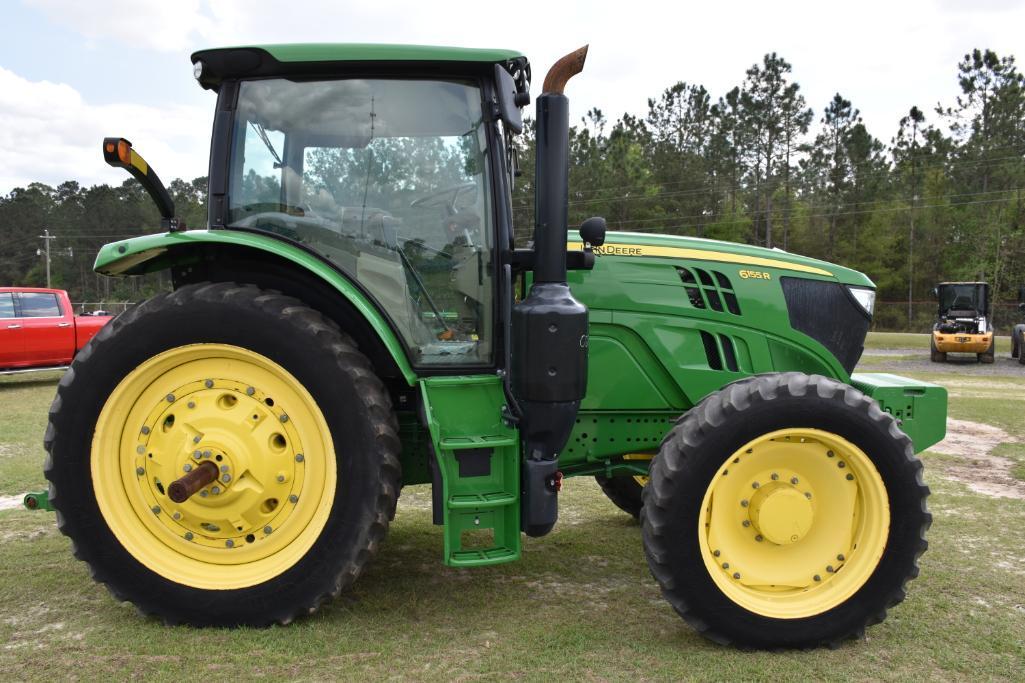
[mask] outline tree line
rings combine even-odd
[[[826,103],[808,103],[785,58],[772,52],[748,69],[740,83],[724,94],[713,94],[700,84],[678,82],[650,100],[644,117],[625,114],[614,121],[595,108],[571,129],[569,214],[572,226],[592,215],[604,215],[613,230],[691,235],[775,247],[839,263],[867,273],[879,287],[879,300],[908,304],[880,308],[877,328],[922,328],[935,307],[912,305],[930,299],[931,288],[941,280],[984,280],[991,283],[996,300],[1010,301],[1025,281],[1025,81],[1013,56],[973,49],[951,70],[957,96],[947,104],[911,103],[886,142],[866,126],[855,103],[838,93]],[[118,281],[91,274],[91,264],[99,247],[106,242],[156,230],[160,220],[146,193],[130,179],[121,185],[84,187],[72,180],[53,187],[36,182],[0,197],[0,282],[39,285],[45,281],[42,230],[50,230],[52,284],[68,289],[76,301],[136,300],[167,286],[166,274]],[[513,193],[515,227],[521,239],[529,236],[533,223],[533,138],[530,124],[515,143],[522,172]],[[175,180],[168,186],[180,213],[192,227],[205,225],[205,177],[189,181]]]

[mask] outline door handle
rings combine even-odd
[[[56,325],[61,328],[70,327],[72,323],[68,322],[63,322]]]
[[[19,329],[23,326],[19,324],[11,324],[7,326],[7,329]]]

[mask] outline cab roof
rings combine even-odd
[[[198,79],[204,88],[215,89],[224,78],[252,78],[282,76],[293,74],[325,74],[357,69],[405,66],[437,67],[461,65],[465,67],[476,65],[488,67],[494,64],[525,60],[521,52],[513,50],[393,44],[339,43],[309,43],[305,44],[277,44],[231,47],[201,50],[191,56],[192,64],[203,61],[203,68]]]

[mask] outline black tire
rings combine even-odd
[[[265,626],[315,612],[322,603],[352,585],[383,542],[394,511],[400,479],[398,424],[385,388],[355,344],[334,323],[296,299],[234,283],[194,284],[149,300],[113,320],[81,351],[60,383],[51,410],[44,445],[49,454],[45,469],[60,530],[72,540],[75,556],[89,565],[94,579],[105,584],[117,600],[133,602],[142,613],[170,622],[201,626]],[[103,519],[92,487],[90,441],[100,410],[119,381],[140,363],[165,350],[199,342],[230,344],[258,352],[288,370],[312,395],[328,424],[334,443],[345,443],[345,448],[336,448],[337,484],[328,520],[308,552],[289,568],[265,582],[241,589],[203,590],[171,581],[144,566],[123,547]]]
[[[609,500],[622,510],[635,518],[639,518],[641,508],[643,504],[642,499],[643,486],[631,475],[625,475],[613,477],[607,477],[596,474],[595,478],[602,490]]]
[[[1011,358],[1014,359],[1019,358],[1020,354],[1019,342],[1016,333],[1012,333],[1012,343]]]
[[[907,436],[900,431],[894,418],[881,410],[876,402],[855,388],[825,377],[789,373],[762,376],[712,394],[683,416],[665,438],[652,466],[641,515],[643,541],[649,566],[666,599],[689,625],[716,642],[754,648],[807,648],[833,644],[862,635],[865,627],[883,621],[889,608],[904,600],[906,583],[918,575],[917,558],[928,548],[924,535],[932,520],[925,503],[930,490],[922,481],[922,467]],[[717,587],[703,562],[697,530],[705,492],[726,458],[749,441],[772,431],[789,427],[816,428],[832,432],[859,446],[870,458],[884,482],[890,502],[890,526],[884,554],[866,582],[849,599],[824,612],[806,618],[780,619],[767,617],[742,608]]]
[[[993,364],[995,361],[995,336],[989,348],[986,352],[978,354],[978,362],[985,364]]]
[[[947,352],[940,352],[937,348],[935,338],[932,337],[930,347],[930,356],[932,362],[938,362],[943,363],[947,361]]]

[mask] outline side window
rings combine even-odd
[[[10,293],[0,293],[0,318],[14,318],[15,316],[13,301],[13,295]]]
[[[260,123],[248,122],[245,137],[241,182],[239,190],[239,202],[250,210],[277,210],[281,202],[281,173],[282,164],[280,156],[284,146],[284,135],[282,131],[265,129]]]
[[[21,312],[21,317],[61,317],[61,312],[57,296],[49,293],[19,293],[19,301]]]

